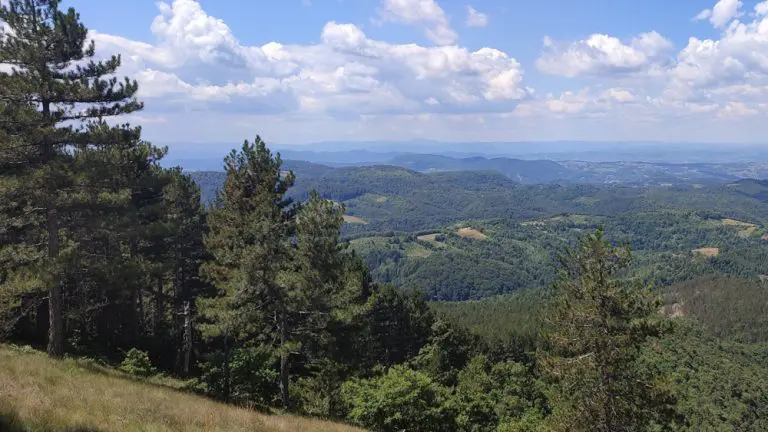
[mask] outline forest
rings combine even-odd
[[[180,402],[195,394],[255,413],[300,415],[378,431],[758,431],[768,430],[768,289],[767,184],[753,179],[724,184],[659,186],[552,184],[525,185],[499,173],[484,171],[421,173],[393,166],[334,168],[298,161],[284,161],[257,135],[223,157],[224,172],[190,172],[161,165],[167,151],[143,139],[141,127],[123,123],[127,115],[141,111],[137,81],[119,77],[120,56],[98,52],[77,12],[55,0],[11,0],[0,5],[0,21],[5,22],[0,48],[0,107],[0,353],[42,350],[59,365],[84,359],[94,371],[115,370],[135,383],[173,382]],[[114,424],[64,424],[62,419],[35,415],[41,409],[10,384],[11,391],[0,389],[0,430],[122,430]],[[64,385],[60,376],[46,380],[48,386]]]

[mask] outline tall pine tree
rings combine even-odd
[[[214,258],[202,267],[202,272],[218,291],[218,296],[201,302],[201,312],[206,322],[200,327],[206,336],[219,340],[224,352],[224,371],[223,398],[229,399],[229,352],[246,344],[283,345],[288,319],[289,287],[284,279],[285,272],[290,269],[292,258],[292,237],[294,230],[294,206],[286,194],[294,182],[294,174],[281,171],[282,162],[279,156],[274,157],[259,136],[253,143],[245,142],[239,152],[233,151],[225,159],[227,178],[208,217],[208,231],[204,243]],[[287,387],[281,391],[283,403],[287,405]]]
[[[87,39],[87,31],[74,9],[60,10],[59,0],[11,0],[0,7],[0,20],[6,24],[0,42],[0,63],[11,67],[13,71],[0,73],[0,99],[3,105],[1,124],[3,134],[15,137],[2,145],[2,163],[15,169],[0,172],[0,189],[3,195],[13,200],[0,221],[5,225],[2,231],[37,240],[13,243],[8,247],[24,250],[19,259],[6,260],[7,270],[0,283],[43,288],[47,291],[48,315],[48,354],[58,358],[64,353],[63,296],[65,264],[76,256],[78,239],[70,233],[82,214],[72,210],[102,204],[112,205],[125,198],[125,191],[114,189],[105,174],[111,162],[104,154],[133,147],[140,142],[140,129],[126,125],[110,126],[104,119],[140,110],[143,106],[134,97],[138,88],[136,82],[126,79],[121,81],[114,77],[120,65],[120,57],[114,56],[105,61],[95,61],[95,44]],[[0,255],[7,258],[15,253],[4,250]]]

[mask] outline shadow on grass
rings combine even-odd
[[[17,413],[11,409],[3,406],[4,407],[0,407],[0,432],[30,432],[32,429],[26,426],[23,420],[19,417]],[[42,428],[38,426],[33,429],[37,431],[52,432],[100,432],[98,429],[86,426],[71,426],[63,427],[43,426]]]

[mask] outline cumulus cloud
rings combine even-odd
[[[615,37],[603,34],[593,34],[586,39],[564,44],[555,43],[547,36],[544,40],[544,51],[536,62],[537,67],[542,71],[549,74],[570,77],[585,75],[603,75],[633,73],[647,70],[666,61],[666,56],[672,47],[672,43],[657,32],[653,31],[641,34],[629,41],[625,42]]]
[[[709,20],[712,25],[716,28],[723,28],[727,24],[740,15],[740,9],[743,4],[741,0],[719,0],[712,9],[705,9],[700,12],[694,18],[695,21],[704,20]]]
[[[467,14],[466,25],[469,27],[486,27],[488,23],[488,18],[487,14],[479,12],[471,6],[467,6]]]
[[[386,22],[392,22],[420,26],[425,28],[425,34],[430,40],[439,45],[450,45],[457,42],[458,36],[452,28],[448,17],[444,11],[435,0],[383,0],[382,4],[379,10],[379,15],[382,20]]]
[[[489,47],[474,51],[454,45],[424,47],[414,44],[393,44],[371,39],[355,24],[328,22],[322,30],[319,43],[307,45],[284,45],[274,41],[261,46],[243,45],[223,21],[209,15],[194,0],[175,0],[172,4],[159,3],[159,14],[152,24],[155,42],[151,44],[96,32],[92,33],[101,53],[123,53],[123,72],[136,78],[140,84],[140,97],[151,100],[152,106],[191,109],[268,114],[283,113],[326,114],[341,118],[366,114],[437,112],[486,112],[511,110],[518,101],[529,97],[531,90],[522,85],[523,71],[518,61],[503,52]],[[402,14],[406,10],[394,8]]]

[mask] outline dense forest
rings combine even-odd
[[[86,357],[99,364],[116,366],[139,381],[155,376],[185,380],[184,390],[257,411],[298,413],[382,431],[760,431],[768,429],[768,358],[765,281],[768,242],[763,240],[768,184],[747,180],[727,185],[656,187],[577,185],[523,185],[499,173],[466,171],[424,174],[397,167],[331,168],[300,162],[285,163],[257,135],[223,158],[224,173],[188,173],[160,165],[167,151],[143,140],[141,127],[120,123],[125,115],[142,110],[136,81],[118,78],[121,57],[99,54],[77,12],[55,0],[11,0],[0,5],[0,18],[6,25],[0,44],[0,96],[0,341],[44,349],[51,358]],[[11,411],[22,395],[1,392],[0,421],[19,414]]]

